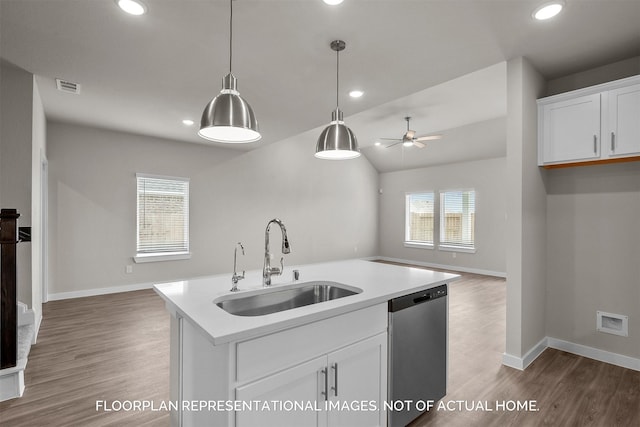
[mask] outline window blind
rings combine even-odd
[[[185,253],[189,251],[189,180],[185,178],[168,178],[137,174],[137,254],[150,254]]]
[[[461,191],[445,191],[440,193],[440,245],[447,246],[454,246],[468,248],[474,248],[475,202],[475,190],[463,190]]]
[[[434,243],[434,192],[416,193],[406,195],[406,230],[405,241],[432,244]]]

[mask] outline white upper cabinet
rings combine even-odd
[[[605,136],[608,140],[607,148],[609,157],[629,156],[630,155],[635,156],[640,155],[640,84],[636,84],[631,86],[614,90],[608,92],[608,125]]]
[[[543,109],[544,133],[543,140],[544,162],[570,162],[596,159],[600,157],[600,140],[601,136],[600,119],[600,104],[601,98],[600,94],[594,94],[556,103],[545,105]]]
[[[547,167],[594,162],[633,160],[640,155],[640,75],[613,82],[545,98],[538,99],[538,164]]]

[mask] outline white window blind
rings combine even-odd
[[[459,191],[445,191],[440,193],[440,245],[473,249],[475,244],[474,239],[475,211],[475,190],[461,190]]]
[[[406,195],[406,226],[405,241],[410,242],[424,244],[433,245],[434,241],[434,192],[428,192],[426,193],[414,193]]]
[[[178,253],[187,253],[189,249],[189,182],[187,178],[160,177],[149,175],[137,174],[137,251],[139,255]]]

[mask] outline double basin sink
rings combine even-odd
[[[226,295],[215,300],[214,303],[228,313],[239,316],[257,316],[275,313],[296,308],[333,300],[361,293],[362,289],[330,281],[313,281],[302,283],[282,289],[276,287],[263,290],[259,292],[244,296],[238,295]]]

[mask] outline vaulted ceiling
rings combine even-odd
[[[340,54],[340,104],[349,127],[356,133],[363,152],[380,171],[419,167],[430,163],[504,155],[504,117],[506,109],[505,60],[525,55],[546,78],[554,78],[640,54],[640,0],[568,0],[565,10],[553,20],[542,22],[531,19],[532,10],[544,1],[464,0],[346,0],[339,6],[328,6],[320,0],[236,0],[234,4],[233,71],[238,79],[239,91],[257,113],[263,140],[234,148],[247,151],[327,124],[335,104],[336,58],[328,43],[337,38],[347,41],[347,49]],[[180,121],[186,117],[198,122],[205,104],[217,94],[229,66],[229,3],[225,0],[145,0],[149,13],[138,17],[123,14],[112,0],[0,0],[0,56],[37,76],[46,114],[51,119],[195,143],[206,143],[196,136],[197,126],[185,127]],[[446,137],[409,156],[401,147],[380,150],[372,145],[378,137],[401,137],[406,129],[403,116],[412,115],[412,127],[420,134],[444,132]],[[62,93],[55,89],[55,77],[82,84],[80,96]],[[363,98],[351,99],[346,93],[355,88],[365,91]],[[494,139],[502,137],[501,147]]]

